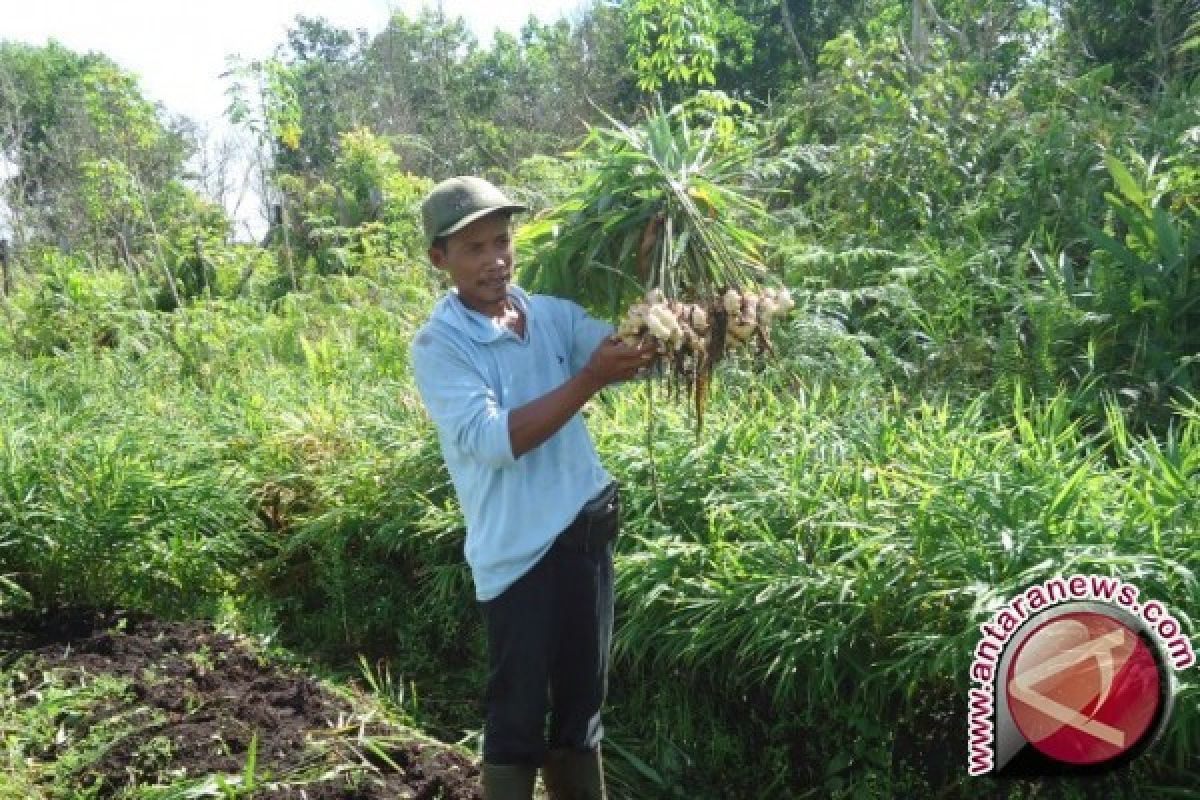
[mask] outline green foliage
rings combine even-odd
[[[897,3],[872,0],[835,0],[831,2],[811,2],[807,0],[733,0],[720,4],[715,35],[720,56],[716,69],[716,85],[719,89],[766,102],[772,97],[806,82],[818,73],[817,56],[825,43],[847,30],[866,36],[868,26],[883,12],[897,7]]]
[[[137,249],[135,239],[147,233],[146,200],[169,181],[180,176],[191,146],[161,110],[143,97],[137,79],[100,54],[77,55],[53,41],[43,48],[3,41],[0,52],[0,153],[14,163],[18,176],[5,190],[5,199],[13,215],[16,240],[26,244],[45,242],[97,251],[114,247],[114,235],[120,234],[129,248]]]
[[[461,18],[400,14],[373,40],[300,17],[278,57],[234,70],[231,113],[261,137],[289,215],[267,247],[228,245],[228,220],[182,182],[183,140],[110,61],[49,46],[0,45],[0,146],[22,169],[3,189],[26,236],[21,279],[0,322],[0,599],[7,608],[67,601],[128,604],[185,614],[234,607],[290,642],[361,670],[384,700],[446,738],[475,735],[484,645],[462,556],[463,521],[431,427],[407,375],[408,341],[434,299],[415,212],[434,175],[481,171],[512,187],[535,211],[522,234],[522,282],[612,311],[650,283],[683,289],[734,281],[744,261],[760,262],[796,289],[799,310],[776,335],[771,359],[730,358],[699,440],[678,408],[655,405],[650,449],[640,387],[615,387],[584,410],[602,458],[626,488],[609,758],[614,796],[680,798],[969,796],[956,746],[946,748],[979,624],[1004,598],[1058,571],[1119,574],[1170,606],[1196,641],[1200,445],[1196,361],[1200,122],[1194,105],[1195,13],[1187,4],[938,2],[918,54],[909,2],[638,2],[593,5],[573,23],[536,23],[481,47]],[[1108,796],[1167,796],[1193,787],[1200,687],[1185,673],[1169,733]],[[682,103],[592,130],[574,154],[558,154],[606,110],[628,119],[642,92],[657,90]],[[1054,796],[1062,788],[1038,784],[1013,792]],[[38,796],[39,786],[14,783],[13,797]],[[72,255],[45,244],[61,234]]]
[[[124,602],[165,612],[192,606],[198,596],[211,597],[232,588],[238,561],[245,556],[247,543],[238,533],[245,530],[243,475],[191,448],[169,447],[181,438],[179,428],[146,425],[143,413],[108,435],[94,435],[64,448],[72,435],[106,421],[112,425],[112,410],[99,413],[83,404],[72,410],[56,385],[40,383],[27,388],[25,397],[10,395],[5,401],[11,411],[45,399],[44,391],[57,398],[57,409],[29,414],[29,423],[40,422],[40,431],[17,426],[6,432],[0,462],[3,497],[0,502],[0,534],[8,543],[6,558],[13,579],[25,590],[33,607],[75,604],[107,606]]]
[[[721,18],[715,5],[709,0],[637,0],[627,5],[632,35],[629,57],[638,76],[638,87],[644,91],[651,92],[667,87],[686,89],[716,84],[715,70],[719,59],[717,35]]]
[[[822,211],[846,215],[847,226],[854,225],[860,236],[871,237],[899,225],[907,229],[944,231],[955,210],[981,187],[990,162],[988,132],[1007,105],[976,90],[970,65],[946,60],[912,80],[898,37],[863,42],[847,33],[827,44],[819,59],[823,70],[815,88],[797,107],[810,110],[813,119],[796,139],[805,143],[827,142],[835,136],[831,175],[837,182],[839,193],[821,198],[829,203]]]
[[[256,92],[270,98],[288,134],[288,146],[276,148],[272,163],[285,172],[325,180],[339,151],[338,136],[363,126],[390,137],[405,166],[414,173],[440,179],[449,175],[507,168],[534,153],[556,153],[584,132],[584,122],[597,118],[595,107],[621,109],[637,99],[632,70],[624,61],[624,12],[608,3],[595,2],[569,22],[543,23],[531,17],[516,36],[500,31],[489,45],[477,42],[465,20],[427,8],[412,16],[397,10],[381,33],[371,38],[334,27],[324,20],[299,16],[274,61],[272,80],[267,82],[234,69],[234,97],[244,98],[230,109],[239,118],[262,105]],[[253,111],[263,129],[267,121],[260,110]]]
[[[81,268],[80,259],[71,259],[49,253],[43,262],[41,275],[4,307],[7,326],[3,334],[5,348],[21,357],[51,356],[73,349],[103,348],[118,341],[121,326],[117,323],[128,306],[134,304],[134,292],[126,276],[114,271],[86,271]]]
[[[529,208],[531,217],[535,217],[566,201],[582,180],[587,168],[586,163],[580,159],[559,158],[544,155],[531,157],[518,163],[512,171],[498,177],[498,183],[508,186],[516,198]]]
[[[296,175],[281,175],[279,185],[293,212],[290,238],[276,242],[280,247],[289,248],[295,262],[308,265],[316,275],[363,274],[378,278],[390,262],[400,260],[410,265],[425,261],[419,227],[419,204],[432,185],[431,181],[400,171],[399,160],[388,141],[362,129],[343,134],[339,140],[338,153],[327,180],[315,180]]]
[[[147,709],[133,709],[125,715],[113,715],[99,724],[89,724],[90,717],[114,704],[130,701],[129,681],[105,675],[89,679],[67,674],[61,670],[39,670],[37,678],[30,674],[30,665],[23,659],[0,668],[0,693],[5,699],[0,704],[0,721],[7,733],[3,752],[0,756],[4,777],[0,782],[0,797],[17,799],[60,797],[78,788],[80,773],[97,760],[116,742],[132,730],[162,723],[162,718]]]
[[[285,172],[304,174],[323,173],[331,167],[336,156],[339,134],[359,126],[372,94],[362,91],[361,80],[362,53],[367,40],[365,31],[351,32],[334,27],[323,19],[298,15],[287,35],[287,48],[280,47],[279,59],[285,67],[279,70],[279,82],[271,90],[287,98],[287,105],[299,129],[299,137],[289,140],[289,146],[279,152],[277,166]]]
[[[1055,571],[1092,570],[1123,575],[1182,614],[1199,600],[1196,581],[1198,437],[1194,407],[1167,438],[1133,434],[1117,405],[1103,419],[1085,419],[1066,393],[1037,401],[1010,394],[1006,419],[989,415],[1006,400],[995,396],[967,404],[909,402],[880,384],[871,343],[834,327],[840,299],[816,288],[776,342],[778,362],[764,371],[734,361],[709,413],[709,434],[697,441],[682,413],[660,408],[654,453],[643,447],[644,408],[636,386],[614,389],[587,413],[601,456],[624,484],[627,510],[618,561],[619,615],[611,714],[613,770],[630,797],[775,797],[812,786],[831,796],[956,791],[957,767],[940,776],[896,754],[900,735],[923,727],[919,697],[960,698],[976,625],[1002,598]],[[31,373],[29,362],[5,356],[6,515],[3,572],[42,602],[53,597],[163,607],[169,597],[202,609],[241,595],[267,605],[283,639],[344,660],[363,652],[379,688],[441,736],[458,738],[478,724],[473,699],[482,683],[482,637],[461,552],[463,525],[432,429],[406,376],[407,341],[433,298],[413,274],[393,287],[358,278],[326,278],[266,309],[247,301],[199,301],[172,315],[121,315],[121,274],[112,275],[110,307],[95,310],[123,326],[111,356],[76,347]],[[1197,726],[1188,678],[1169,741],[1141,761],[1164,783],[1186,781],[1187,745]],[[847,258],[811,252],[806,267],[845,279],[895,263],[895,253],[863,251]],[[98,292],[93,284],[70,283],[58,292],[81,299]]]
[[[868,40],[846,35],[828,44],[822,57],[823,72],[803,97],[782,105],[767,129],[781,157],[762,179],[788,186],[801,203],[779,213],[800,225],[778,236],[778,251],[789,278],[843,301],[838,313],[849,331],[869,336],[871,351],[894,381],[915,389],[948,385],[1054,388],[1062,382],[1081,387],[1124,389],[1149,413],[1144,419],[1160,427],[1168,420],[1169,381],[1190,386],[1190,369],[1189,303],[1177,290],[1195,216],[1188,204],[1194,189],[1160,189],[1166,208],[1124,212],[1144,219],[1141,249],[1120,242],[1107,246],[1108,226],[1129,227],[1104,180],[1113,151],[1142,148],[1161,153],[1156,181],[1166,180],[1194,184],[1193,114],[1170,92],[1151,107],[1106,89],[1112,67],[1077,73],[1053,40],[1000,84],[980,81],[979,63],[937,51],[939,59],[915,72],[898,38]],[[1143,321],[1152,319],[1134,299],[1145,291],[1130,284],[1132,263],[1177,283],[1156,305],[1165,316],[1147,330],[1128,316],[1136,306]],[[833,261],[806,261],[812,252],[838,255],[887,250],[892,257],[864,259],[848,271]],[[1184,246],[1172,255],[1156,252],[1158,238]],[[1167,339],[1167,318],[1179,322]]]
[[[1107,230],[1089,226],[1089,235],[1095,247],[1081,304],[1097,316],[1097,327],[1090,340],[1094,371],[1151,420],[1163,424],[1164,403],[1182,393],[1195,395],[1200,387],[1197,354],[1200,350],[1200,312],[1195,289],[1200,280],[1200,215],[1193,199],[1198,184],[1194,164],[1195,152],[1184,152],[1166,162],[1160,174],[1156,158],[1148,163],[1139,158],[1137,176],[1111,155],[1105,161],[1116,191],[1105,194],[1112,214]]]
[[[245,62],[237,58],[230,58],[227,71],[221,76],[231,80],[226,92],[229,102],[226,113],[233,124],[242,126],[270,148],[273,157],[277,152],[293,151],[299,148],[302,134],[303,116],[295,85],[291,78],[289,67],[277,58]]]
[[[235,441],[214,450],[213,441],[226,441],[239,426],[250,426],[243,436],[268,437],[267,469],[289,470],[291,435],[269,439],[258,400],[231,414],[225,403],[236,386],[255,386],[273,373],[298,368],[319,386],[331,379],[348,353],[368,341],[378,357],[358,366],[368,386],[391,374],[407,360],[407,324],[396,326],[396,314],[411,320],[414,295],[401,293],[381,307],[378,288],[363,284],[323,290],[317,315],[295,300],[284,306],[285,317],[263,319],[263,309],[246,303],[214,302],[185,309],[179,318],[138,310],[129,280],[120,273],[96,273],[60,268],[57,279],[23,290],[13,307],[21,314],[4,368],[16,375],[2,401],[14,422],[5,431],[3,542],[3,573],[28,603],[79,602],[102,604],[126,602],[167,611],[233,590],[249,579],[241,559],[270,554],[258,536],[262,524],[255,511],[270,500],[271,485],[290,486],[286,471],[272,480],[241,456]],[[339,304],[351,300],[364,305],[363,312],[347,317]]]
[[[453,174],[474,173],[489,167],[504,167],[542,147],[550,149],[563,143],[561,129],[578,130],[577,114],[582,96],[569,99],[563,78],[580,70],[566,30],[531,22],[526,26],[520,42],[500,34],[490,49],[481,48],[462,17],[448,18],[428,8],[412,19],[397,11],[386,29],[372,42],[366,56],[365,68],[378,76],[379,110],[371,121],[376,129],[399,132],[398,148],[404,163],[419,173],[440,178]]]
[[[693,129],[682,106],[668,112],[660,108],[634,129],[611,119],[614,129],[594,129],[582,147],[582,156],[592,166],[584,181],[566,202],[521,231],[522,242],[531,252],[521,273],[521,283],[533,289],[572,298],[615,315],[630,299],[653,287],[661,287],[668,297],[710,298],[729,286],[745,286],[762,278],[762,240],[756,229],[766,217],[762,205],[739,188],[747,174],[751,152],[719,136],[717,128]]]
[[[614,88],[603,87],[598,80],[601,70],[608,70],[615,80],[628,69],[619,61],[599,67],[598,60],[613,53],[591,53],[584,37],[589,34],[583,25],[573,26],[564,19],[552,24],[541,23],[531,16],[516,37],[497,30],[491,45],[466,65],[477,79],[475,104],[465,117],[477,136],[485,139],[489,167],[500,169],[535,153],[555,154],[584,132],[583,121],[597,116],[589,103],[608,107],[612,105]],[[486,109],[488,120],[474,119],[481,109]]]
[[[176,290],[182,300],[187,300],[205,295],[212,296],[219,294],[223,289],[218,283],[218,262],[225,253],[231,225],[224,209],[204,199],[179,182],[171,181],[149,201],[152,217],[163,221],[164,228],[154,227],[154,258],[161,259],[176,285]]]
[[[399,168],[398,159],[388,143],[364,128],[341,135],[339,152],[334,165],[333,178],[349,194],[352,205],[347,214],[351,224],[367,221],[380,201],[379,195],[387,178]]]
[[[1184,613],[1198,598],[1192,542],[1200,531],[1185,515],[1198,500],[1193,486],[1177,479],[1197,469],[1195,425],[1179,429],[1169,455],[1149,442],[1134,444],[1119,413],[1109,417],[1103,434],[1087,434],[1066,395],[1028,405],[1018,396],[1008,422],[989,422],[984,404],[907,407],[890,398],[819,390],[782,396],[755,385],[730,382],[711,411],[710,435],[697,445],[680,417],[661,418],[656,453],[660,498],[655,498],[646,460],[638,454],[640,406],[625,396],[611,407],[613,425],[601,425],[600,451],[622,468],[629,510],[618,569],[617,673],[629,680],[630,708],[656,702],[635,687],[675,686],[655,714],[617,715],[616,736],[627,730],[690,754],[691,796],[778,797],[756,772],[716,767],[765,757],[754,746],[771,747],[791,725],[824,732],[804,759],[782,753],[786,785],[845,790],[847,777],[831,765],[848,756],[860,765],[853,783],[864,788],[873,774],[875,795],[899,796],[891,738],[919,715],[922,696],[962,697],[977,624],[1004,598],[1049,575],[1079,571],[1121,574]],[[1195,723],[1189,706],[1157,759],[1160,767],[1186,768],[1183,743]],[[724,740],[708,727],[726,716],[703,698],[739,697],[740,737]]]
[[[1184,33],[1184,37],[1177,47],[1177,53],[1181,55],[1190,54],[1198,48],[1200,48],[1200,8],[1193,14],[1191,23]]]
[[[1074,0],[1064,4],[1067,23],[1074,39],[1072,43],[1097,62],[1113,64],[1116,82],[1149,92],[1161,90],[1172,78],[1188,72],[1196,63],[1194,55],[1187,52],[1173,52],[1172,48],[1183,39],[1184,32],[1198,11],[1195,1],[1157,2],[1153,0]]]
[[[107,159],[82,163],[82,187],[88,220],[96,229],[109,227],[128,228],[131,224],[144,220],[146,215],[144,207],[140,203],[134,179],[124,163]]]

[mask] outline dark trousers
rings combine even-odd
[[[606,691],[613,616],[613,543],[618,527],[619,503],[614,493],[612,500],[593,513],[584,512],[556,538],[555,543],[532,569],[496,598],[481,604],[487,636],[489,665],[483,747],[483,762],[497,765],[518,764],[541,766],[550,748],[593,749],[602,739],[601,710]]]

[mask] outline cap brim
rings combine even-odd
[[[479,210],[466,215],[451,226],[442,230],[435,234],[434,238],[449,235],[457,232],[477,220],[494,213],[503,212],[514,213],[528,211],[528,206],[516,204],[497,206]]]

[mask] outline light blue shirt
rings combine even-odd
[[[612,480],[600,461],[579,413],[545,442],[515,459],[508,431],[508,414],[513,410],[559,387],[584,366],[612,326],[588,315],[579,305],[561,298],[529,294],[512,285],[508,295],[525,313],[525,339],[484,315],[467,308],[454,290],[439,300],[426,324],[417,332],[410,349],[417,387],[438,431],[440,445],[467,523],[465,554],[480,602],[493,599],[533,567],[584,505]]]

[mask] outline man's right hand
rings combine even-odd
[[[610,335],[595,350],[581,372],[594,385],[594,391],[598,391],[611,384],[636,378],[640,370],[652,364],[657,352],[652,342],[638,347],[631,346]]]
[[[640,369],[651,364],[657,352],[653,344],[635,348],[610,336],[598,346],[584,367],[558,388],[510,412],[508,419],[510,442],[513,455],[518,458],[546,440],[562,427],[595,394],[610,384],[634,378]]]

